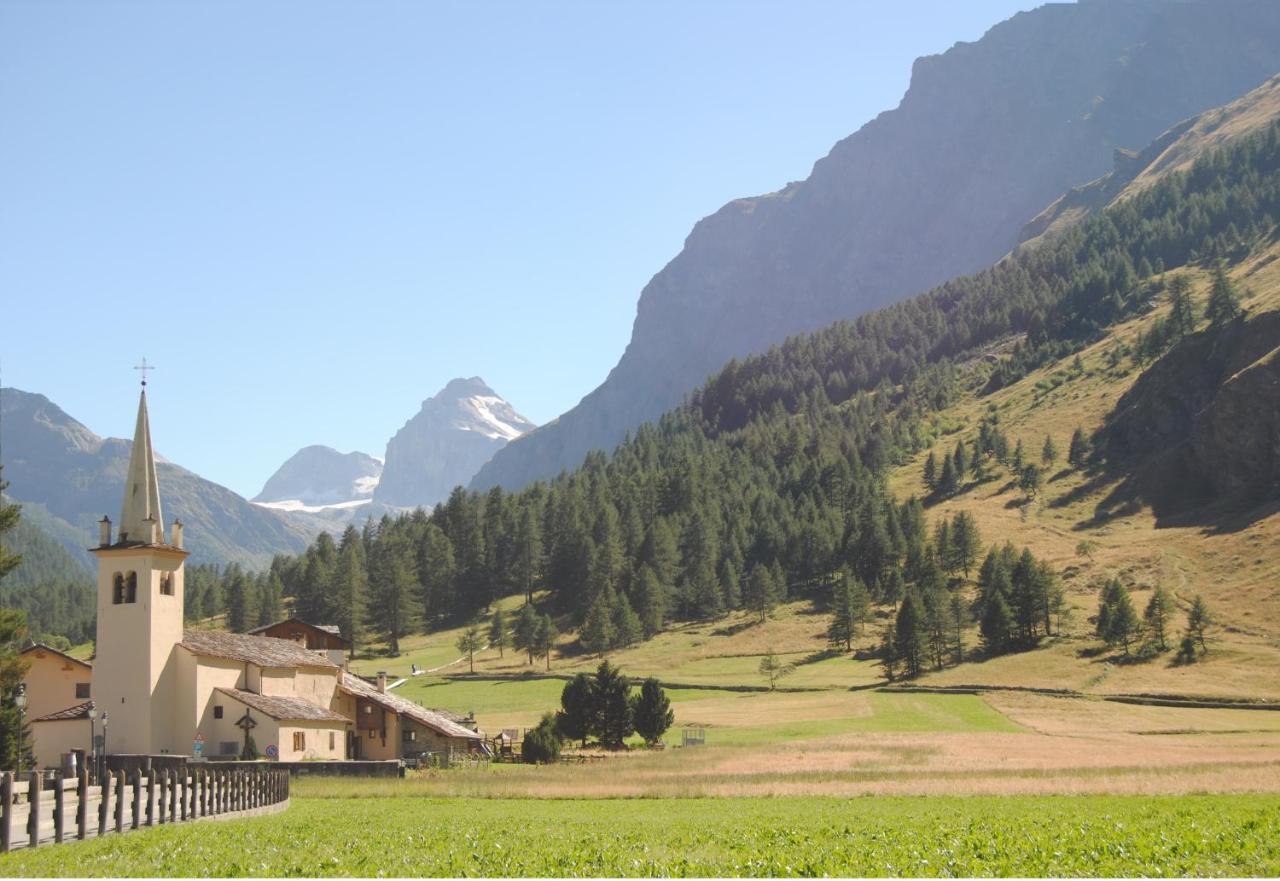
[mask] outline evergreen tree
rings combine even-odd
[[[490,622],[488,637],[489,646],[499,648],[500,658],[504,657],[504,649],[508,639],[508,626],[502,610],[499,606],[494,612]]]
[[[4,542],[4,535],[15,529],[19,522],[21,506],[5,501],[3,493],[9,486],[8,482],[3,479],[3,465],[0,465],[0,579],[17,569],[22,560],[21,555],[15,554],[6,548]]]
[[[1119,580],[1113,578],[1104,587],[1100,602],[1097,630],[1098,634],[1110,645],[1122,644],[1125,656],[1129,654],[1130,645],[1137,636],[1140,629],[1140,623],[1128,591]]]
[[[422,594],[417,580],[415,556],[412,548],[402,534],[379,527],[379,541],[375,545],[376,553],[370,565],[370,597],[366,617],[370,625],[388,644],[393,655],[399,655],[401,637],[413,631],[416,621],[417,604],[413,601]]]
[[[525,734],[521,750],[521,760],[527,764],[553,764],[560,759],[561,741],[556,718],[553,714],[548,712],[542,718],[536,727]]]
[[[280,576],[272,570],[263,579],[259,596],[257,620],[257,626],[262,627],[273,623],[281,619],[283,599],[283,586]]]
[[[545,557],[540,517],[531,505],[525,507],[521,515],[515,543],[515,553],[517,582],[525,594],[526,602],[532,602],[534,590],[542,576]]]
[[[648,564],[642,564],[636,579],[637,591],[637,605],[644,637],[649,638],[661,631],[665,622],[666,604],[666,592],[653,569]]]
[[[886,680],[892,682],[896,680],[898,668],[901,660],[897,647],[895,632],[895,625],[891,624],[885,627],[882,638],[880,649],[881,663],[884,668]]]
[[[650,677],[642,684],[640,694],[635,698],[633,710],[635,730],[651,746],[659,742],[664,734],[674,722],[674,713],[670,707],[670,702],[657,679]]]
[[[579,637],[583,650],[591,654],[602,654],[610,649],[614,644],[616,637],[611,613],[612,609],[607,597],[599,594],[590,606]]]
[[[1035,499],[1039,493],[1043,484],[1043,473],[1040,467],[1034,464],[1029,464],[1024,466],[1019,475],[1019,486],[1025,493],[1029,499]]]
[[[1012,644],[1012,635],[1014,628],[1013,614],[1003,594],[997,591],[986,604],[984,613],[980,621],[980,635],[983,649],[987,655],[998,655],[1006,653]]]
[[[1185,273],[1178,273],[1171,278],[1168,285],[1170,304],[1169,326],[1174,338],[1180,338],[1195,332],[1196,319],[1194,305],[1192,301],[1190,280]]]
[[[961,570],[967,579],[981,548],[981,535],[975,519],[967,510],[956,513],[951,525],[950,546],[952,557],[951,568]]]
[[[967,451],[963,441],[958,441],[952,457],[955,471],[956,480],[958,484],[962,482],[969,470],[969,460]]]
[[[765,622],[768,616],[778,604],[780,591],[769,568],[757,563],[752,569],[747,581],[744,597],[748,609],[757,614],[761,623]]]
[[[580,740],[585,748],[587,739],[594,731],[598,714],[598,703],[595,692],[595,679],[585,673],[578,673],[564,687],[561,694],[561,707],[556,716],[558,730],[568,740]]]
[[[919,676],[923,669],[928,652],[927,634],[923,608],[920,599],[915,591],[908,591],[902,602],[896,618],[894,642],[907,678],[914,678]]]
[[[794,668],[785,662],[770,648],[762,659],[758,668],[761,675],[767,679],[771,691],[775,689],[778,680],[792,672]]]
[[[1058,450],[1050,435],[1046,435],[1042,449],[1041,459],[1043,466],[1047,469],[1052,467],[1056,461],[1058,454]]]
[[[474,673],[474,656],[476,652],[482,650],[484,645],[479,622],[470,622],[456,640],[455,645],[458,651],[468,659],[470,673]]]
[[[1187,626],[1187,634],[1199,648],[1201,652],[1207,652],[1207,633],[1215,622],[1213,615],[1201,595],[1197,595],[1194,599],[1188,613]]]
[[[540,620],[532,605],[526,602],[521,608],[512,629],[512,642],[514,650],[527,652],[530,666],[534,661],[534,657],[537,646],[537,636]]]
[[[340,541],[337,553],[337,560],[328,592],[335,612],[335,621],[343,636],[351,641],[353,654],[358,644],[363,647],[367,634],[365,623],[368,612],[368,581],[363,542],[359,533],[353,526],[348,526]]]
[[[229,630],[236,633],[244,633],[256,619],[253,591],[247,578],[238,565],[233,563],[229,568],[227,579],[227,625]]]
[[[939,495],[946,496],[952,495],[957,491],[959,483],[954,461],[952,457],[944,457],[941,475],[938,480],[936,490]]]
[[[452,544],[445,532],[436,523],[427,522],[418,548],[421,573],[419,603],[424,622],[440,622],[456,608],[456,582],[457,574]]]
[[[16,768],[20,756],[22,767],[29,770],[35,766],[32,754],[32,740],[28,721],[18,709],[14,699],[30,665],[21,655],[21,650],[28,637],[24,613],[15,609],[0,609],[0,768],[12,770]],[[3,506],[0,510],[0,535],[16,523],[17,506]],[[0,550],[0,565],[10,564],[8,571],[13,572],[20,558],[16,555],[5,556]],[[12,511],[11,520],[5,525],[4,518],[7,513],[5,509]]]
[[[640,640],[642,633],[642,625],[625,594],[619,594],[616,599],[611,614],[613,630],[612,648],[624,648],[633,645]]]
[[[1161,651],[1167,650],[1167,632],[1169,621],[1174,609],[1174,602],[1171,593],[1162,585],[1158,585],[1152,595],[1144,612],[1144,620],[1156,642],[1157,647]]]
[[[558,631],[550,615],[544,614],[539,620],[536,636],[536,646],[534,654],[545,659],[547,671],[551,670],[551,655],[559,635]]]
[[[622,747],[626,739],[635,732],[630,695],[630,684],[628,678],[604,660],[597,669],[594,686],[596,704],[598,712],[596,732],[603,746],[614,749]]]
[[[828,641],[832,646],[841,648],[846,652],[852,651],[852,641],[859,636],[868,616],[870,598],[864,585],[857,578],[846,572],[842,572],[836,583],[833,594],[833,613],[827,634]]]
[[[937,489],[938,479],[938,469],[937,460],[934,452],[931,448],[924,464],[923,478],[924,484],[928,491],[932,493]]]
[[[1223,266],[1220,262],[1214,269],[1205,315],[1212,327],[1219,327],[1234,320],[1244,314],[1240,303],[1240,295],[1231,279],[1227,275]]]

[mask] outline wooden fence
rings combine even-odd
[[[35,771],[22,780],[7,772],[0,776],[0,852],[22,847],[90,838],[152,826],[239,814],[288,803],[289,772],[269,769],[251,770],[190,767],[184,769],[156,770],[144,778],[138,770],[127,776],[124,771],[111,772],[92,785],[84,768],[75,776],[52,775]]]

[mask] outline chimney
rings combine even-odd
[[[377,689],[379,693],[385,693],[387,685],[387,674],[384,670],[377,673]]]
[[[100,535],[100,547],[106,547],[110,546],[111,542],[112,524],[109,517],[104,515],[101,521],[99,521]]]
[[[183,547],[183,524],[181,520],[175,519],[171,532],[172,545],[180,549]]]

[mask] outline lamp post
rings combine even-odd
[[[17,732],[16,767],[16,773],[20,777],[23,748],[23,736],[25,709],[27,705],[27,699],[25,683],[20,683],[15,690],[14,703],[18,711],[19,722]]]
[[[87,710],[87,714],[91,724],[91,747],[90,754],[93,758],[94,763],[93,765],[95,780],[98,779],[98,772],[97,761],[98,751],[96,739],[96,721],[98,714],[95,703],[90,700]]]

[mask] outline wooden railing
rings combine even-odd
[[[269,769],[254,770],[191,767],[183,769],[157,770],[145,777],[136,771],[127,777],[124,771],[111,772],[92,785],[84,769],[74,777],[35,772],[20,781],[7,772],[0,775],[0,853],[21,847],[83,839],[159,825],[233,815],[287,803],[289,798],[289,772]]]

